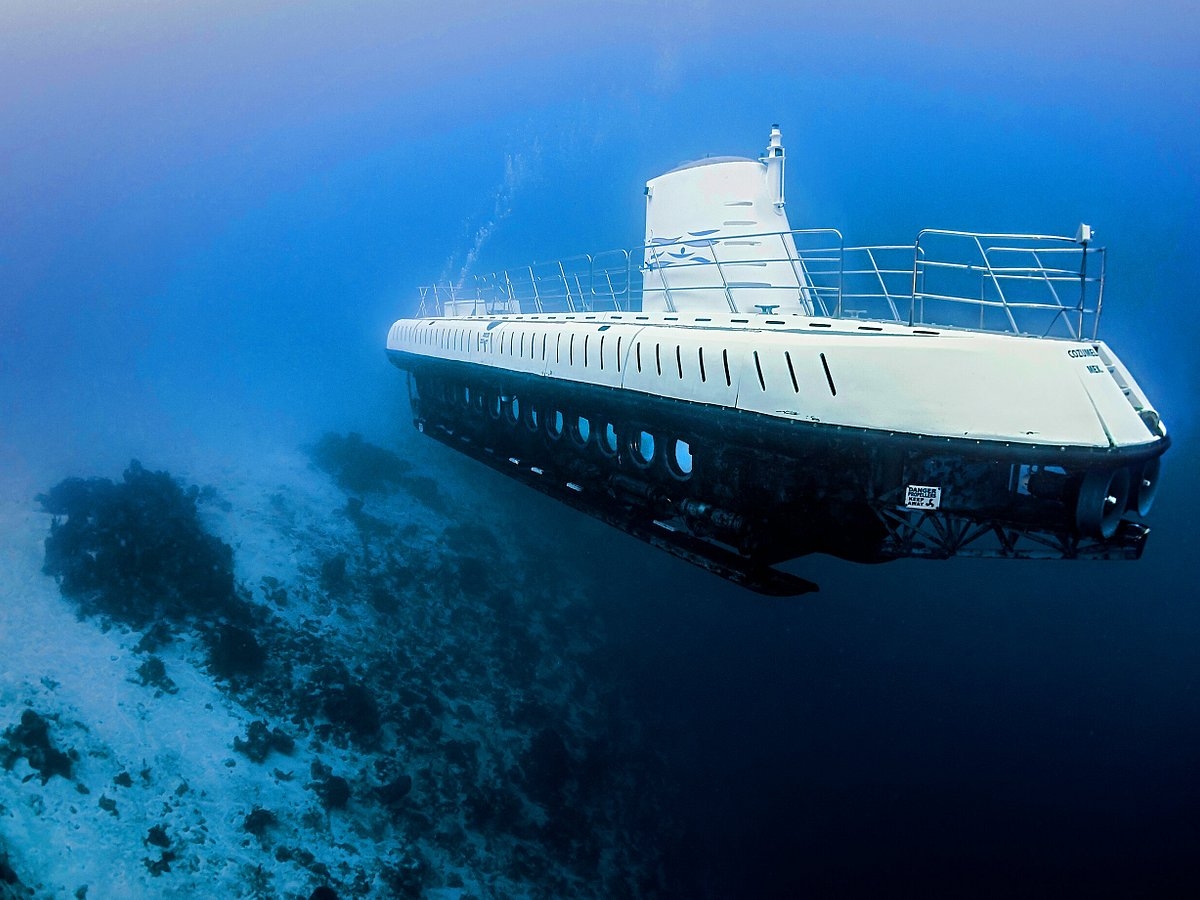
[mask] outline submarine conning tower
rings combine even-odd
[[[795,244],[785,209],[784,188],[785,153],[778,124],[772,127],[768,145],[761,158],[722,156],[685,163],[645,183],[646,219],[642,311],[787,312],[813,314],[810,283]]]

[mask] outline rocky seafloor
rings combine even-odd
[[[0,897],[193,897],[306,898],[325,887],[339,897],[652,897],[664,889],[656,838],[666,827],[657,763],[624,705],[622,679],[605,660],[604,626],[594,605],[602,594],[543,546],[550,539],[505,511],[475,502],[469,489],[353,435],[327,434],[310,447],[174,475],[135,461],[122,473],[93,473],[48,485],[36,500],[13,498],[0,503],[0,527],[6,536],[0,570]]]

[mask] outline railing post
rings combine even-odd
[[[572,312],[576,311],[573,299],[569,280],[564,267],[563,263],[560,259],[557,264],[564,287],[566,301],[568,310]]]
[[[726,297],[730,312],[734,313],[738,312],[737,306],[726,278],[720,261],[717,256],[717,249],[720,238],[714,238],[711,246],[713,250],[713,262],[716,267],[721,280]]]
[[[1092,334],[1092,341],[1096,340],[1102,307],[1103,295],[1106,271],[1106,253],[1103,247],[1099,249],[1100,261],[1100,272],[1098,286],[1098,290],[1097,305],[1094,314]],[[1084,334],[1081,328],[1080,335]]]
[[[535,309],[539,314],[543,312],[540,294],[538,290],[536,275],[535,277],[532,266],[528,266],[527,268],[530,278],[534,297]]]
[[[1082,246],[1080,270],[1080,291],[1078,307],[1078,322],[1079,328],[1078,332],[1081,336],[1083,332],[1083,319],[1086,302],[1086,297],[1088,240],[1084,239],[1081,242]]]
[[[590,291],[585,292],[583,288],[579,274],[577,272],[574,276],[576,291],[581,300],[584,311],[594,311],[594,302],[591,298]]]
[[[806,305],[808,315],[815,315],[816,309],[812,296],[811,284],[806,296],[806,290],[805,283],[809,279],[801,275],[801,271],[806,271],[800,258],[800,252],[798,248],[793,255],[786,242],[787,236],[791,234],[794,248],[796,229],[789,232],[780,232],[779,236],[783,253],[788,260],[797,284],[800,301]],[[798,263],[801,269],[797,269]]]
[[[837,293],[837,318],[841,319],[843,312],[843,292],[844,270],[844,239],[839,231],[838,233],[839,240],[838,249],[838,270]]]
[[[918,268],[920,257],[920,242],[922,235],[926,232],[920,231],[914,243],[914,251],[912,277],[912,285],[910,297],[910,313],[908,323],[908,327],[913,327],[915,323],[915,307],[918,290]]]
[[[590,299],[589,301],[594,309],[596,301],[595,283],[594,258],[591,254],[583,254],[588,262],[588,284],[587,293]]]
[[[1079,329],[1073,329],[1069,317],[1065,314],[1070,310],[1064,306],[1052,280],[1046,270],[1046,264],[1042,262],[1041,255],[1035,250],[1030,252],[1037,270],[1041,274],[1041,278],[1054,302],[1060,309],[1056,311],[1054,317],[1044,332],[1044,336],[1049,335],[1061,317],[1069,336],[1073,339],[1082,339],[1082,299],[1080,307]]]
[[[1013,332],[1019,334],[1020,332],[1010,307],[990,262],[987,252],[983,248],[978,236],[972,236],[989,275],[996,289],[1006,316]]]
[[[632,309],[633,296],[632,293],[632,276],[633,278],[632,253],[626,249],[625,253],[626,281],[627,291],[629,291],[630,309]],[[638,303],[641,304],[643,297],[643,291],[639,290],[638,299]],[[639,278],[641,278],[641,268],[639,264],[638,271]]]
[[[643,245],[643,260],[645,257],[645,251],[649,250],[651,255],[652,259],[656,264],[653,268],[658,272],[660,281],[662,284],[667,310],[671,312],[676,312],[664,272],[665,267],[658,263],[658,258],[657,247],[654,245]]]
[[[512,284],[508,271],[503,271],[505,281],[507,296],[505,307],[505,313],[511,313],[515,299],[515,290]]]

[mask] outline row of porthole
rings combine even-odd
[[[504,419],[511,425],[521,424],[531,432],[543,431],[550,440],[559,441],[565,435],[581,450],[593,443],[602,454],[608,457],[616,457],[621,440],[613,423],[605,422],[601,428],[594,427],[590,419],[582,415],[564,413],[561,409],[554,408],[544,411],[530,403],[523,403],[516,395],[484,394],[467,386],[448,388],[448,399],[453,399],[479,412],[485,411],[494,420]],[[690,443],[680,438],[656,438],[652,432],[642,429],[632,429],[627,436],[626,445],[630,459],[640,467],[649,468],[660,458],[670,473],[681,479],[689,478],[693,470],[693,457]]]

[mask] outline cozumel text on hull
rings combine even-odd
[[[817,587],[775,566],[813,551],[864,562],[955,556],[1133,559],[1141,556],[1167,434],[1158,414],[1116,354],[1096,337],[1103,296],[1104,253],[1085,224],[1073,238],[925,230],[909,246],[847,247],[836,229],[792,229],[784,209],[784,152],[777,126],[761,159],[713,158],[679,167],[646,183],[646,243],[633,250],[608,251],[422,289],[419,317],[395,321],[386,340],[389,359],[408,373],[414,420],[422,432],[553,497],[731,580],[764,593],[798,594]]]

